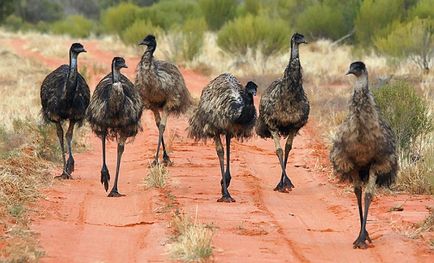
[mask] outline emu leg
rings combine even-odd
[[[66,165],[66,170],[68,174],[71,174],[74,170],[74,163],[75,163],[72,152],[72,140],[75,122],[71,120],[70,121],[69,126],[67,132],[66,131],[66,136],[68,151],[69,156]]]
[[[101,171],[101,182],[104,186],[106,192],[108,191],[110,176],[109,171],[106,164],[106,149],[105,145],[106,139],[106,133],[104,133],[102,137],[102,149],[103,159],[103,163]]]
[[[363,218],[362,198],[362,183],[359,174],[355,173],[353,173],[352,178],[354,186],[354,192],[356,196],[357,200],[358,208],[359,212],[360,224],[360,230],[359,235],[355,241],[354,240],[353,245],[355,244],[360,237],[362,232]],[[367,238],[367,240],[371,241],[370,240],[369,236],[366,232]]]
[[[163,165],[167,166],[171,166],[173,163],[170,159],[168,154],[167,153],[164,140],[164,135],[161,139],[161,142],[163,150]],[[161,118],[158,110],[153,110],[155,120],[157,128],[160,128]],[[153,165],[156,165],[156,163],[154,159]]]
[[[356,240],[353,245],[353,248],[358,248],[365,249],[369,247],[366,243],[366,239],[370,244],[372,242],[367,231],[366,230],[366,226],[368,214],[369,207],[373,196],[376,184],[376,179],[377,177],[375,173],[371,169],[369,176],[369,180],[366,188],[365,195],[365,203],[363,219],[361,225],[360,235],[359,236]]]
[[[164,153],[166,152],[164,143],[163,140],[164,142],[163,138],[167,120],[168,115],[166,111],[167,110],[163,110],[162,117],[159,124],[159,137],[157,146],[157,150],[154,161],[153,162],[151,165],[154,166],[158,164],[159,162],[159,153],[161,144],[163,144],[163,164],[164,162]],[[168,158],[167,152],[166,155],[166,163]]]
[[[62,126],[60,122],[56,122],[57,134],[59,141],[62,153],[63,165],[63,171],[61,175],[54,178],[58,179],[72,179],[71,175],[66,171],[66,162],[64,146],[64,135]]]
[[[289,178],[286,173],[287,162],[289,157],[289,154],[292,148],[293,140],[295,136],[296,135],[291,133],[288,137],[285,146],[284,166],[285,173],[282,173],[281,180],[281,184],[283,188],[284,192],[288,192],[292,190],[295,186],[294,186]]]
[[[227,135],[226,136],[226,159],[227,157],[226,171],[224,176],[224,180],[226,180],[226,184],[228,188],[230,185],[231,178],[230,169],[230,146],[231,136]],[[223,178],[220,183],[223,187]]]
[[[281,179],[277,186],[274,189],[274,191],[277,191],[285,193],[289,192],[294,186],[292,184],[286,173],[286,163],[283,156],[283,151],[280,145],[280,138],[278,134],[274,132],[272,134],[275,143],[276,153],[278,157],[280,165],[281,165],[282,173]],[[286,149],[288,147],[285,147],[285,151]],[[289,154],[289,149],[288,152]]]
[[[118,183],[118,181],[120,166],[122,155],[124,151],[124,146],[126,139],[127,138],[121,137],[119,140],[118,144],[117,153],[117,161],[116,172],[115,181],[112,189],[108,196],[109,197],[120,197],[125,195],[119,193],[117,185]]]
[[[224,149],[221,140],[220,136],[216,136],[214,139],[216,147],[216,151],[219,159],[220,166],[222,178],[221,183],[221,188],[222,196],[221,198],[216,201],[218,202],[235,202],[235,200],[231,197],[227,188],[228,187],[227,182],[225,177],[224,164]]]

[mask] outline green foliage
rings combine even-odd
[[[330,6],[323,2],[319,2],[313,5],[312,5],[307,8],[298,16],[296,25],[299,32],[303,32],[303,34],[315,37],[316,38],[324,38],[337,39],[342,36],[349,32],[352,29],[346,26],[343,13],[344,9]]]
[[[123,42],[129,45],[137,45],[139,41],[143,39],[146,35],[151,34],[155,35],[157,38],[161,31],[162,30],[158,27],[154,26],[151,22],[144,20],[137,20],[130,26],[121,34],[121,38]]]
[[[9,16],[14,11],[13,0],[4,0],[0,1],[0,22],[4,22],[2,21]]]
[[[51,31],[56,34],[65,34],[69,35],[73,37],[83,38],[88,37],[91,33],[93,29],[93,25],[92,21],[82,16],[78,15],[72,15],[74,16],[69,16],[63,20],[58,21],[54,23],[51,27]]]
[[[189,0],[167,0],[165,1],[161,1],[149,7],[143,8],[138,15],[139,19],[146,20],[150,21],[153,25],[160,27],[166,31],[170,29],[173,25],[181,25],[188,19],[201,16],[199,7],[197,1]]]
[[[255,16],[250,15],[238,18],[226,24],[218,33],[217,44],[224,50],[235,55],[246,55],[248,49],[252,49],[253,51],[260,50],[266,57],[274,55],[282,51],[288,47],[290,31],[286,23],[281,20],[273,20],[264,16]]]
[[[181,30],[183,38],[181,47],[182,51],[182,59],[185,61],[192,61],[201,51],[203,46],[204,40],[204,33],[206,29],[206,21],[202,18],[197,18],[195,19],[191,19],[186,21]]]
[[[111,33],[115,33],[121,36],[123,31],[134,23],[140,11],[140,7],[130,3],[122,3],[118,5],[110,8],[103,12],[101,18],[101,22],[103,27],[105,31]]]
[[[28,0],[24,1],[17,1],[16,6],[16,10],[15,10],[24,21],[34,24],[40,21],[46,21],[50,22],[58,20],[63,17],[64,11],[62,5],[58,1],[48,0]]]
[[[209,29],[213,31],[217,31],[226,23],[235,17],[238,4],[236,0],[217,0],[219,1],[211,0],[199,0],[199,5],[201,9],[207,23]]]
[[[434,20],[426,19],[420,19],[417,17],[413,20],[404,24],[399,24],[390,34],[385,37],[380,37],[375,40],[375,45],[378,50],[394,58],[405,58],[410,57],[424,70],[428,71],[430,66],[431,60],[434,53]]]
[[[434,130],[433,122],[430,113],[429,103],[424,98],[417,94],[413,87],[409,83],[403,82],[397,82],[382,87],[378,89],[373,90],[376,102],[380,109],[383,116],[390,125],[396,136],[397,140],[398,151],[403,158],[409,158],[416,152],[419,145],[428,134]]]
[[[434,0],[419,0],[417,4],[410,10],[410,17],[429,18],[434,19]]]
[[[369,46],[373,41],[375,37],[382,37],[386,35],[391,31],[393,22],[399,21],[403,14],[404,0],[366,0],[362,2],[357,18],[355,19],[356,40],[362,45]]]
[[[261,5],[261,0],[245,0],[244,3],[244,7],[245,11],[249,14],[256,15],[258,15],[260,10]]]

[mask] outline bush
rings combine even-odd
[[[356,38],[359,44],[367,46],[371,45],[375,37],[382,37],[386,35],[391,31],[393,22],[399,21],[402,15],[404,7],[404,0],[364,0],[362,3],[358,14],[355,21]]]
[[[78,15],[72,15],[74,16],[69,16],[63,20],[54,23],[51,27],[51,31],[56,34],[65,34],[69,35],[73,37],[82,38],[88,37],[91,33],[93,29],[93,25],[92,21],[82,16]]]
[[[166,31],[170,29],[173,25],[181,25],[187,20],[192,18],[201,16],[200,9],[196,1],[190,0],[174,0],[172,1],[162,1],[155,4],[149,7],[143,9],[139,12],[138,17],[143,20],[148,20],[154,25],[160,27]]]
[[[219,30],[225,23],[234,18],[236,14],[237,6],[238,5],[236,0],[221,0],[217,1],[213,0],[199,0],[199,5],[202,11],[206,21],[209,29],[213,31]]]
[[[425,18],[429,18],[434,19],[434,0],[421,0],[419,1],[418,1],[417,5],[412,8],[409,13],[410,13],[410,17],[415,18],[413,17]]]
[[[204,40],[204,33],[206,29],[206,23],[204,19],[193,19],[187,20],[181,29],[182,38],[181,49],[181,56],[184,61],[192,61],[201,51],[203,46]]]
[[[417,153],[420,146],[424,141],[424,137],[433,131],[434,126],[430,115],[430,111],[428,102],[418,94],[410,84],[401,81],[384,86],[378,89],[373,90],[376,102],[380,109],[383,116],[390,125],[396,136],[398,151],[401,157],[407,160],[411,158]]]
[[[143,39],[146,35],[151,34],[155,35],[157,38],[161,31],[161,29],[160,28],[155,26],[150,22],[143,20],[136,20],[132,25],[127,28],[121,36],[122,41],[126,44],[131,45],[137,45],[139,41]]]
[[[337,39],[342,36],[349,32],[352,29],[346,26],[343,15],[342,10],[340,10],[320,2],[316,4],[311,6],[306,9],[298,16],[296,25],[298,31],[303,32],[303,34],[310,35],[316,38],[322,38]]]
[[[134,23],[141,9],[137,6],[133,4],[129,3],[122,3],[118,5],[110,8],[109,8],[104,12],[101,17],[101,21],[103,28],[106,32],[119,34],[117,35],[122,36],[122,32]]]
[[[224,50],[235,55],[246,55],[248,49],[257,50],[261,51],[266,57],[274,55],[288,48],[289,38],[290,31],[286,23],[282,20],[272,20],[268,17],[247,15],[249,16],[239,18],[226,24],[219,32],[218,35],[217,44]]]
[[[431,65],[431,60],[434,54],[434,20],[426,19],[419,19],[417,16],[415,19],[405,24],[399,24],[390,34],[385,37],[377,38],[375,41],[375,45],[378,50],[390,56],[390,57],[400,59],[409,57],[415,61],[421,68],[428,72]]]

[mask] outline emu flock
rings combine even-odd
[[[198,105],[194,106],[192,98],[185,84],[183,76],[175,65],[153,58],[158,43],[153,35],[148,35],[138,44],[147,47],[136,69],[136,77],[134,83],[121,73],[121,68],[128,68],[123,57],[114,57],[111,64],[111,72],[101,79],[91,97],[89,88],[84,78],[78,71],[78,55],[87,50],[79,43],[72,44],[69,51],[69,65],[62,65],[48,75],[43,81],[40,94],[44,121],[55,123],[63,160],[63,170],[58,179],[72,179],[71,175],[74,170],[74,160],[71,147],[74,128],[76,124],[80,126],[87,120],[93,132],[102,140],[102,155],[101,182],[107,192],[109,186],[110,174],[106,164],[106,140],[116,140],[118,145],[115,180],[108,197],[119,197],[118,184],[121,160],[126,141],[135,136],[142,129],[140,122],[144,108],[153,112],[159,136],[155,156],[151,166],[160,165],[159,157],[162,146],[162,165],[172,165],[164,139],[164,133],[169,116],[179,116],[194,107],[189,119],[188,137],[198,140],[214,139],[221,175],[221,197],[217,202],[235,202],[228,190],[231,181],[230,162],[230,145],[232,137],[241,140],[252,137],[254,133],[263,138],[273,138],[275,145],[275,150],[281,170],[281,177],[274,190],[285,193],[291,191],[294,186],[286,171],[287,161],[295,138],[301,128],[307,123],[310,109],[309,103],[303,88],[303,80],[299,54],[299,44],[307,44],[303,35],[296,33],[291,38],[291,49],[289,62],[281,77],[270,84],[261,95],[258,116],[254,103],[254,97],[257,91],[257,85],[250,80],[244,87],[237,78],[229,73],[221,74],[211,81],[202,91]],[[353,244],[353,248],[368,248],[367,241],[371,242],[366,226],[369,208],[376,186],[389,186],[394,182],[398,168],[394,134],[388,124],[383,120],[368,86],[368,72],[364,62],[358,61],[352,63],[347,73],[355,76],[354,92],[349,104],[348,116],[338,129],[330,154],[330,159],[334,169],[341,179],[353,182],[360,218],[360,232]],[[64,134],[62,123],[69,120],[69,126],[65,135],[69,159],[65,159]],[[225,136],[226,146],[226,168],[224,158],[225,152],[221,137]],[[366,187],[363,207],[362,202],[362,187],[365,182]],[[286,138],[284,151],[280,144],[281,137]]]

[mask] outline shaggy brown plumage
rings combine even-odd
[[[186,112],[192,103],[191,95],[186,87],[183,77],[176,66],[168,62],[154,59],[153,55],[157,45],[154,35],[147,35],[138,45],[145,45],[147,48],[142,57],[136,69],[136,76],[135,85],[140,91],[145,109],[153,111],[156,123],[159,130],[159,138],[157,150],[153,164],[157,164],[159,155],[160,143],[162,143],[163,149],[163,164],[170,164],[171,162],[166,150],[163,136],[166,125],[168,115],[173,115],[177,116]],[[162,116],[160,117],[160,111],[162,111]]]
[[[280,181],[274,190],[282,192],[289,192],[294,186],[286,173],[286,166],[289,153],[292,148],[293,139],[301,128],[307,123],[310,107],[302,85],[302,75],[299,57],[299,44],[306,43],[303,35],[296,33],[291,37],[291,55],[289,63],[285,70],[283,77],[271,83],[261,97],[259,109],[259,115],[256,127],[256,131],[259,136],[263,138],[268,138],[272,137],[275,143],[276,151],[281,166],[282,172]],[[285,147],[285,154],[283,157],[283,152],[279,142],[281,136],[287,139]]]
[[[97,86],[91,100],[87,113],[87,118],[91,126],[93,132],[99,136],[102,140],[103,154],[103,163],[101,173],[101,181],[107,192],[110,176],[106,165],[105,150],[105,139],[116,138],[118,142],[118,157],[115,182],[113,188],[108,197],[114,197],[121,196],[118,191],[117,186],[120,162],[124,148],[124,144],[127,138],[135,136],[140,128],[140,119],[142,114],[143,106],[139,93],[130,80],[125,76],[120,73],[120,69],[127,67],[123,58],[119,57],[115,57],[112,62],[112,72],[103,78]]]
[[[350,103],[348,116],[339,128],[330,154],[330,158],[335,171],[340,175],[342,180],[349,180],[353,182],[354,188],[358,203],[361,226],[359,237],[353,242],[354,248],[367,248],[366,240],[371,241],[366,230],[366,224],[369,206],[373,196],[376,185],[383,186],[389,186],[394,182],[398,168],[398,158],[396,152],[394,133],[385,121],[382,119],[368,86],[368,73],[366,67],[363,62],[355,62],[351,64],[348,74],[354,74],[356,77],[356,81],[353,95]],[[362,197],[362,183],[367,181],[367,186],[365,194],[365,210],[363,215],[361,195]]]
[[[219,158],[222,177],[221,183],[222,191],[222,197],[217,201],[224,202],[234,202],[228,191],[231,178],[230,169],[230,143],[232,136],[240,140],[251,137],[253,128],[256,120],[256,111],[254,104],[253,96],[256,95],[257,85],[249,81],[244,89],[237,78],[230,74],[226,73],[220,75],[209,83],[203,90],[200,99],[199,105],[195,110],[189,121],[189,137],[199,140],[205,140],[212,137],[215,141],[217,154]],[[227,164],[225,173],[224,169],[224,149],[220,138],[221,134],[226,136]]]
[[[71,179],[71,174],[74,170],[74,159],[72,153],[71,143],[75,124],[81,125],[84,118],[86,110],[89,104],[90,93],[89,88],[85,80],[77,70],[77,58],[79,53],[86,51],[80,43],[73,43],[69,51],[69,65],[62,65],[48,75],[42,82],[40,95],[42,107],[41,113],[46,122],[52,122],[56,124],[57,134],[61,148],[63,161],[63,171],[61,175],[56,178]],[[66,162],[64,147],[64,134],[62,124],[64,120],[69,120],[69,126],[65,137],[66,137],[69,155],[68,159]]]

